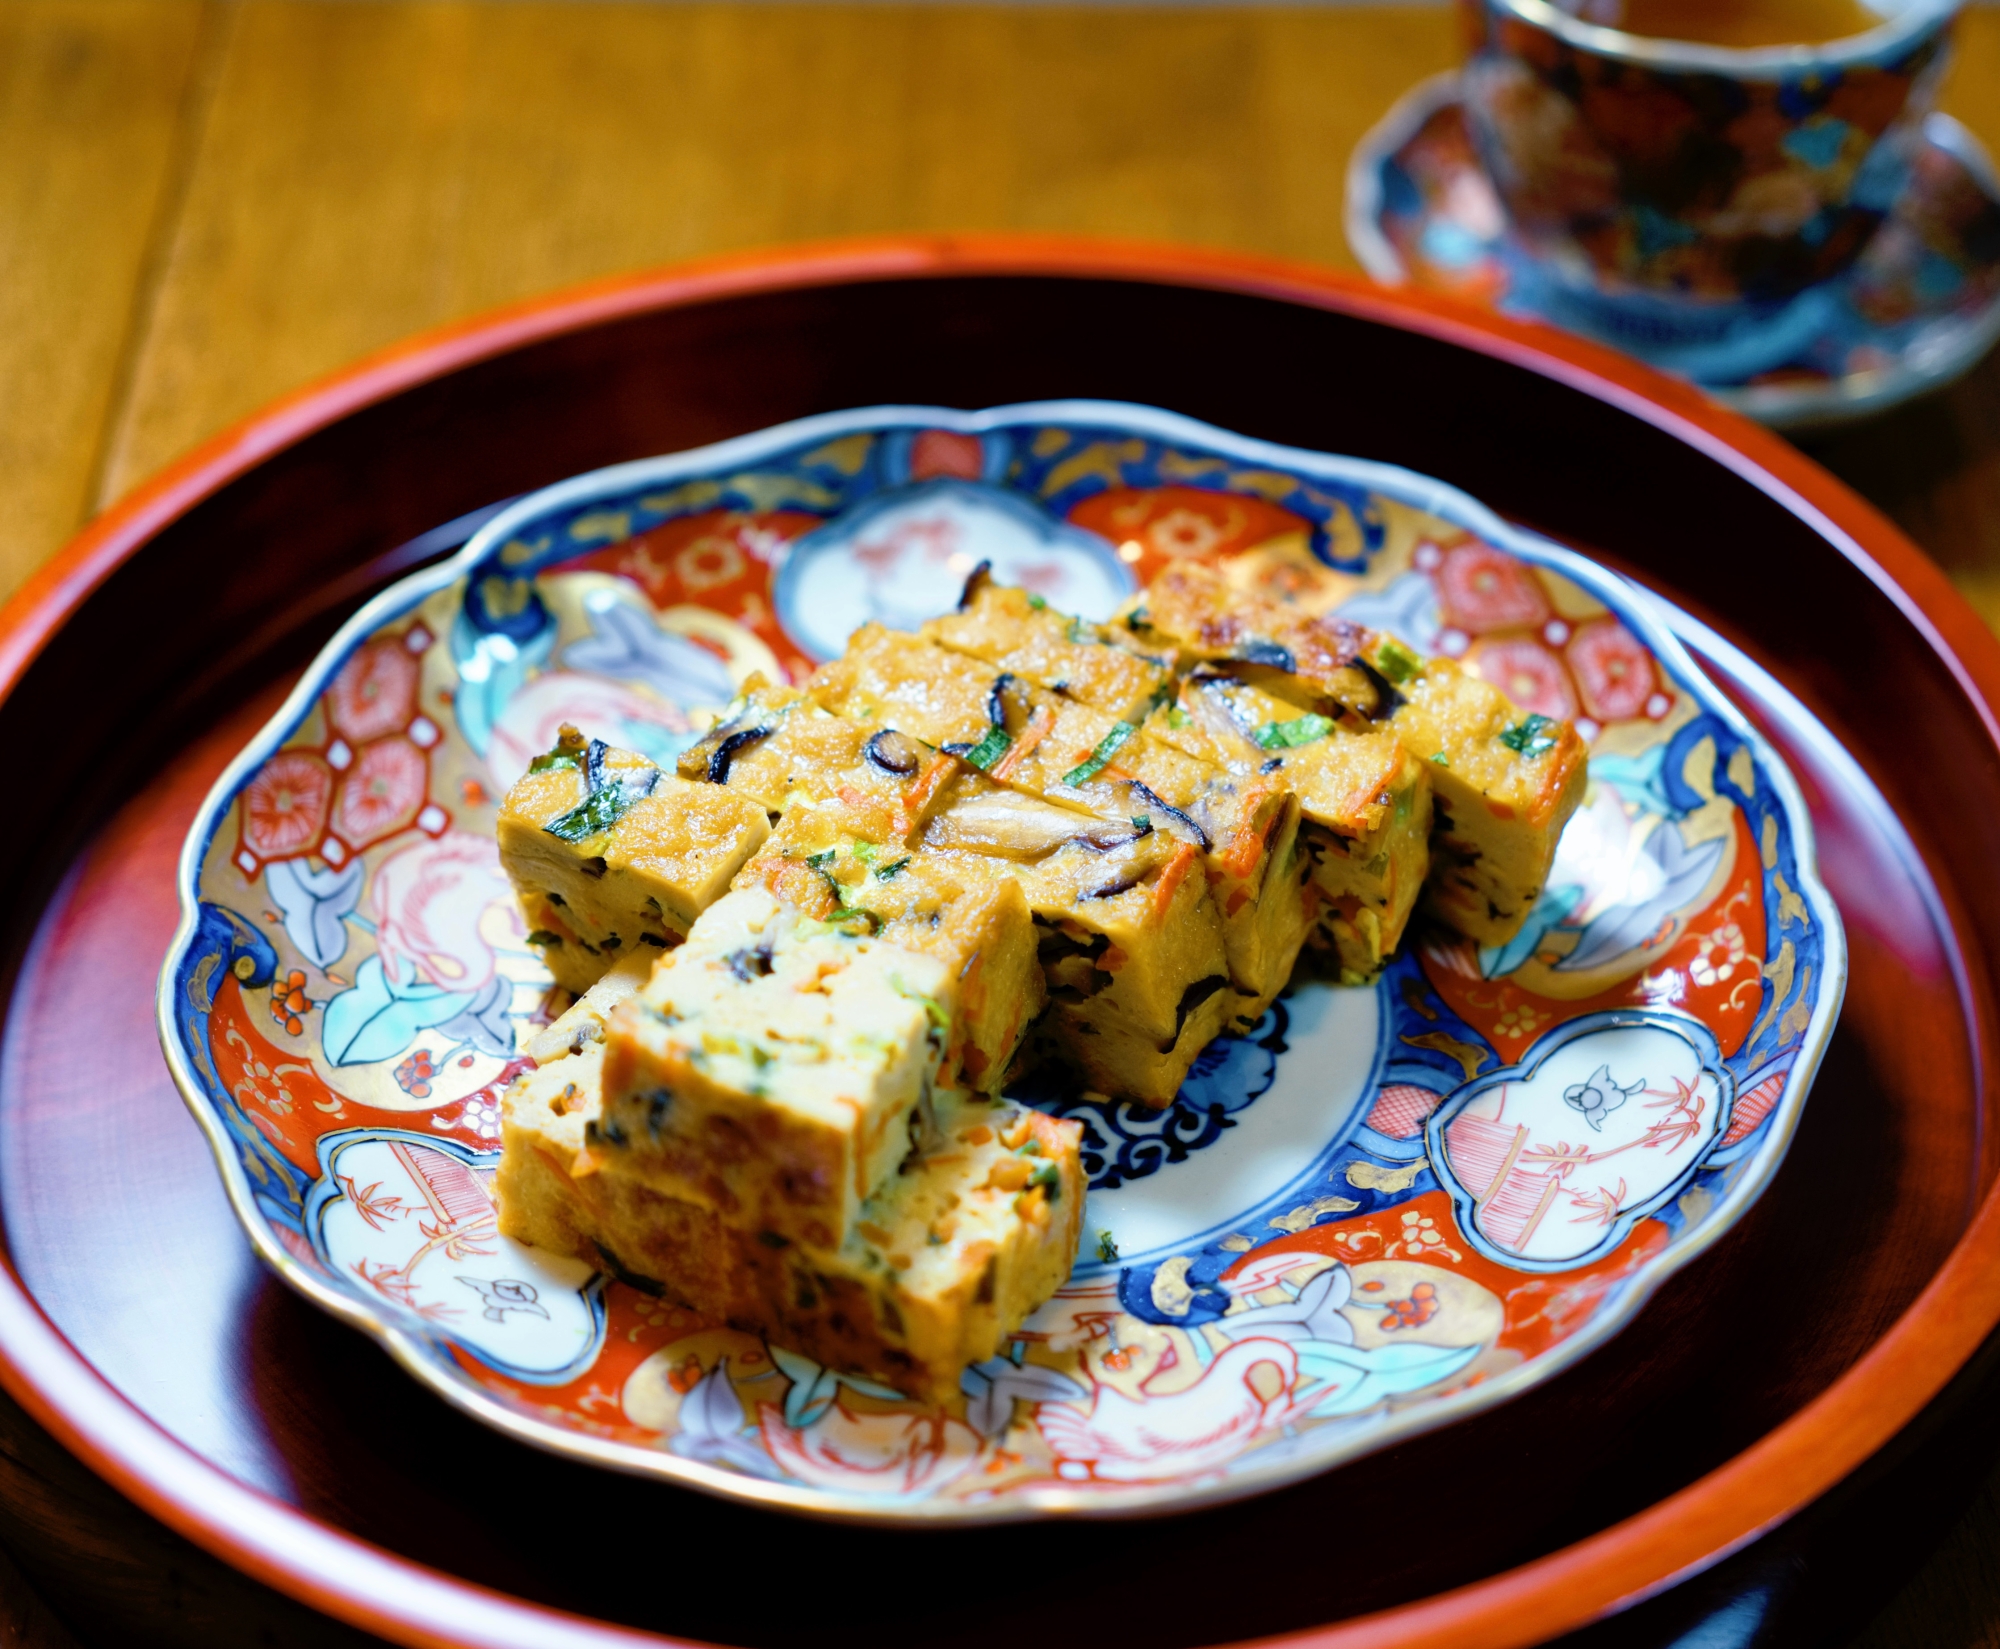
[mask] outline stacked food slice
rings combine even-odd
[[[799,808],[772,834],[764,807],[722,787],[656,776],[646,794],[686,795],[694,820],[750,819],[732,839],[708,836],[623,887],[585,871],[598,933],[623,932],[650,915],[663,887],[693,888],[696,869],[733,854],[737,888],[709,901],[656,966],[615,964],[532,1046],[541,1064],[507,1094],[497,1190],[503,1230],[526,1241],[589,1258],[712,1316],[839,1367],[866,1371],[921,1396],[943,1396],[1069,1273],[1084,1200],[1077,1127],[990,1097],[1040,1007],[1041,978],[1027,905],[1013,884],[961,883],[910,863],[848,900],[838,895],[821,840],[838,831],[851,850],[875,820],[855,786],[837,784],[826,809]],[[551,855],[521,829],[553,764],[521,780],[503,810],[518,826],[503,837],[503,859],[526,901],[551,892]],[[551,756],[578,755],[580,772],[627,785],[640,759],[568,738]],[[567,845],[578,862],[615,857],[623,818],[616,800],[600,803],[602,831]]]

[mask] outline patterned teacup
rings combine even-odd
[[[1960,0],[1875,0],[1880,21],[1864,32],[1818,44],[1742,48],[1651,37],[1601,25],[1542,0],[1462,0],[1473,42],[1463,88],[1471,131],[1511,224],[1531,308],[1696,377],[1754,373],[1785,357],[1830,299],[1825,286],[1853,263],[1903,186],[1917,125],[1933,103]]]

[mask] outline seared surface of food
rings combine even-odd
[[[871,625],[855,633],[844,656],[817,671],[808,690],[829,707],[863,720],[877,719],[943,749],[1008,788],[1176,838],[1210,889],[1222,935],[1234,999],[1224,1020],[1254,1021],[1288,980],[1306,929],[1296,897],[1258,901],[1268,879],[1283,881],[1296,858],[1297,802],[1284,786],[1258,774],[1236,775],[1161,743],[1126,722],[981,660]]]
[[[1285,719],[1257,722],[1252,736],[1259,745],[1282,750],[1290,767],[1292,750],[1370,728],[1387,728],[1421,766],[1434,796],[1429,850],[1435,862],[1425,881],[1424,902],[1440,920],[1484,946],[1503,943],[1517,933],[1545,883],[1562,828],[1583,798],[1587,775],[1584,743],[1569,723],[1523,713],[1500,692],[1447,659],[1424,659],[1392,638],[1340,618],[1307,614],[1234,588],[1214,567],[1190,562],[1167,569],[1134,604],[1123,622],[1139,646],[1171,651],[1190,670],[1190,683],[1219,672],[1290,708],[1262,711]],[[1389,950],[1397,940],[1392,889],[1388,904],[1370,906],[1362,887],[1334,885],[1315,876],[1334,909],[1351,893],[1359,910],[1375,909]],[[1384,844],[1364,863],[1373,863],[1388,848],[1384,869],[1416,860],[1413,848]],[[1320,820],[1333,835],[1357,842],[1365,834],[1329,816]],[[1423,810],[1413,797],[1408,821]]]
[[[501,859],[522,905],[531,938],[562,987],[579,993],[588,989],[614,960],[642,946],[662,950],[679,943],[701,911],[725,892],[732,877],[769,831],[763,811],[711,786],[695,785],[663,772],[641,755],[585,738],[567,726],[559,747],[538,759],[505,796],[497,825]]]
[[[702,1314],[844,1370],[867,1373],[917,1397],[943,1400],[956,1391],[962,1369],[1003,1349],[1010,1335],[1067,1277],[1077,1248],[1084,1200],[1078,1125],[1003,1102],[983,1102],[949,1090],[936,1096],[936,1132],[926,1148],[909,1156],[861,1207],[845,1236],[830,1249],[768,1239],[613,1169],[599,1170],[586,1139],[601,1116],[604,1049],[593,1045],[527,1074],[509,1091],[503,1110],[503,1161],[496,1183],[502,1230],[513,1237],[605,1265],[628,1281],[669,1294]]]

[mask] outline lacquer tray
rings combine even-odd
[[[502,1431],[570,1456],[775,1507],[874,1521],[968,1523],[1041,1514],[1182,1510],[1277,1486],[1511,1399],[1606,1341],[1669,1275],[1733,1226],[1778,1168],[1834,1023],[1847,973],[1843,931],[1815,867],[1809,818],[1789,772],[1626,583],[1415,472],[1251,441],[1156,409],[1074,400],[959,414],[940,408],[858,409],[572,479],[504,508],[447,564],[401,581],[354,616],[207,799],[181,861],[182,924],[160,974],[161,1042],[258,1252],[307,1297],[369,1330],[431,1389]],[[1550,721],[1573,721],[1591,748],[1591,788],[1526,928],[1501,947],[1422,930],[1370,987],[1298,979],[1248,1032],[1212,1043],[1166,1109],[1075,1097],[1055,1071],[1028,1074],[1011,1092],[1081,1124],[1089,1194],[1070,1279],[945,1405],[930,1405],[687,1311],[608,1272],[501,1235],[492,1194],[503,1095],[535,1030],[563,1008],[516,909],[494,842],[496,800],[571,723],[671,765],[752,675],[801,680],[868,619],[910,628],[952,607],[970,567],[1101,622],[1162,565],[1199,559],[1235,570],[1505,684],[1524,750]]]
[[[1312,1628],[1319,1643],[1532,1643],[1620,1610],[1792,1520],[1896,1438],[1967,1362],[2000,1312],[1988,1207],[1987,934],[2000,933],[1989,874],[2000,784],[1980,683],[2000,680],[1992,643],[1931,569],[1868,509],[1775,441],[1588,347],[1317,275],[1223,258],[1016,242],[912,242],[713,267],[621,284],[479,324],[373,363],[235,433],[108,517],[13,608],[0,719],[44,765],[46,805],[0,820],[23,876],[11,931],[18,963],[0,1074],[0,1191],[10,1262],[0,1281],[0,1369],[16,1399],[115,1484],[189,1537],[291,1595],[401,1642],[632,1641],[633,1631],[756,1645],[878,1634],[878,1614],[825,1608],[886,1553],[880,1531],[801,1524],[550,1457],[466,1422],[349,1331],[297,1302],[252,1259],[150,1039],[145,1000],[177,914],[160,892],[208,785],[279,708],[290,683],[359,598],[465,538],[465,526],[404,547],[438,522],[599,464],[689,447],[843,404],[991,405],[1067,393],[1169,405],[1251,436],[1420,468],[1668,596],[1683,638],[1799,778],[1854,951],[1848,1002],[1783,1169],[1739,1225],[1668,1282],[1615,1340],[1515,1401],[1284,1490],[1165,1522],[1041,1523],[899,1538],[898,1622],[912,1638],[980,1642],[1019,1635],[1020,1611],[966,1607],[968,1574],[1030,1576],[1038,1632],[1083,1641],[1113,1631],[1194,1645]],[[1758,1581],[1761,1611],[1784,1610],[1790,1566]],[[721,1584],[761,1552],[780,1572]],[[75,1608],[117,1608],[83,1579]]]

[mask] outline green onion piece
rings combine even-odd
[[[830,848],[810,856],[804,861],[807,866],[819,871],[837,860],[838,848]]]
[[[614,783],[602,787],[577,806],[544,826],[545,832],[565,842],[573,844],[611,830],[630,808],[632,800],[622,785]]]
[[[558,769],[577,770],[580,765],[575,756],[565,752],[559,748],[537,756],[531,761],[528,771],[533,774]]]
[[[1191,724],[1192,719],[1185,710],[1175,706],[1169,711],[1168,718],[1169,725],[1176,729],[1184,729]]]
[[[1118,1248],[1110,1229],[1102,1229],[1097,1234],[1098,1257],[1102,1263],[1111,1263],[1117,1261],[1119,1254]]]
[[[1529,714],[1522,721],[1498,734],[1499,742],[1526,758],[1533,759],[1556,747],[1557,739],[1546,734],[1545,729],[1554,725],[1550,718],[1537,714]]]
[[[1028,599],[1028,604],[1032,610],[1041,611],[1047,607],[1046,599],[1038,594],[1029,594]]]
[[[1067,639],[1073,644],[1086,644],[1097,640],[1093,627],[1084,619],[1072,617],[1067,628]]]
[[[1064,784],[1074,786],[1083,784],[1096,777],[1123,745],[1139,731],[1132,723],[1120,721],[1115,723],[1086,760],[1065,774],[1062,780]]]
[[[1047,1163],[1035,1171],[1028,1182],[1028,1187],[1032,1189],[1038,1187],[1043,1188],[1049,1202],[1054,1203],[1060,1200],[1061,1190],[1061,1176],[1059,1168],[1053,1163]]]
[[[1135,830],[1144,833],[1150,832],[1152,828],[1149,814],[1130,816],[1130,820]]]
[[[975,745],[963,752],[962,759],[981,771],[988,771],[1010,749],[1013,741],[1004,729],[996,725],[989,728],[983,738]]]
[[[1375,661],[1376,669],[1392,684],[1399,685],[1409,680],[1420,672],[1422,665],[1417,656],[1392,639],[1386,639],[1379,647]]]
[[[1334,730],[1334,723],[1324,716],[1309,713],[1296,719],[1267,724],[1253,731],[1250,738],[1261,748],[1271,750],[1298,748],[1324,738]]]
[[[911,859],[907,856],[876,868],[874,872],[876,879],[886,881],[895,877],[911,863]]]
[[[1437,765],[1448,767],[1449,763],[1448,755],[1441,751],[1429,756],[1429,761]]]

